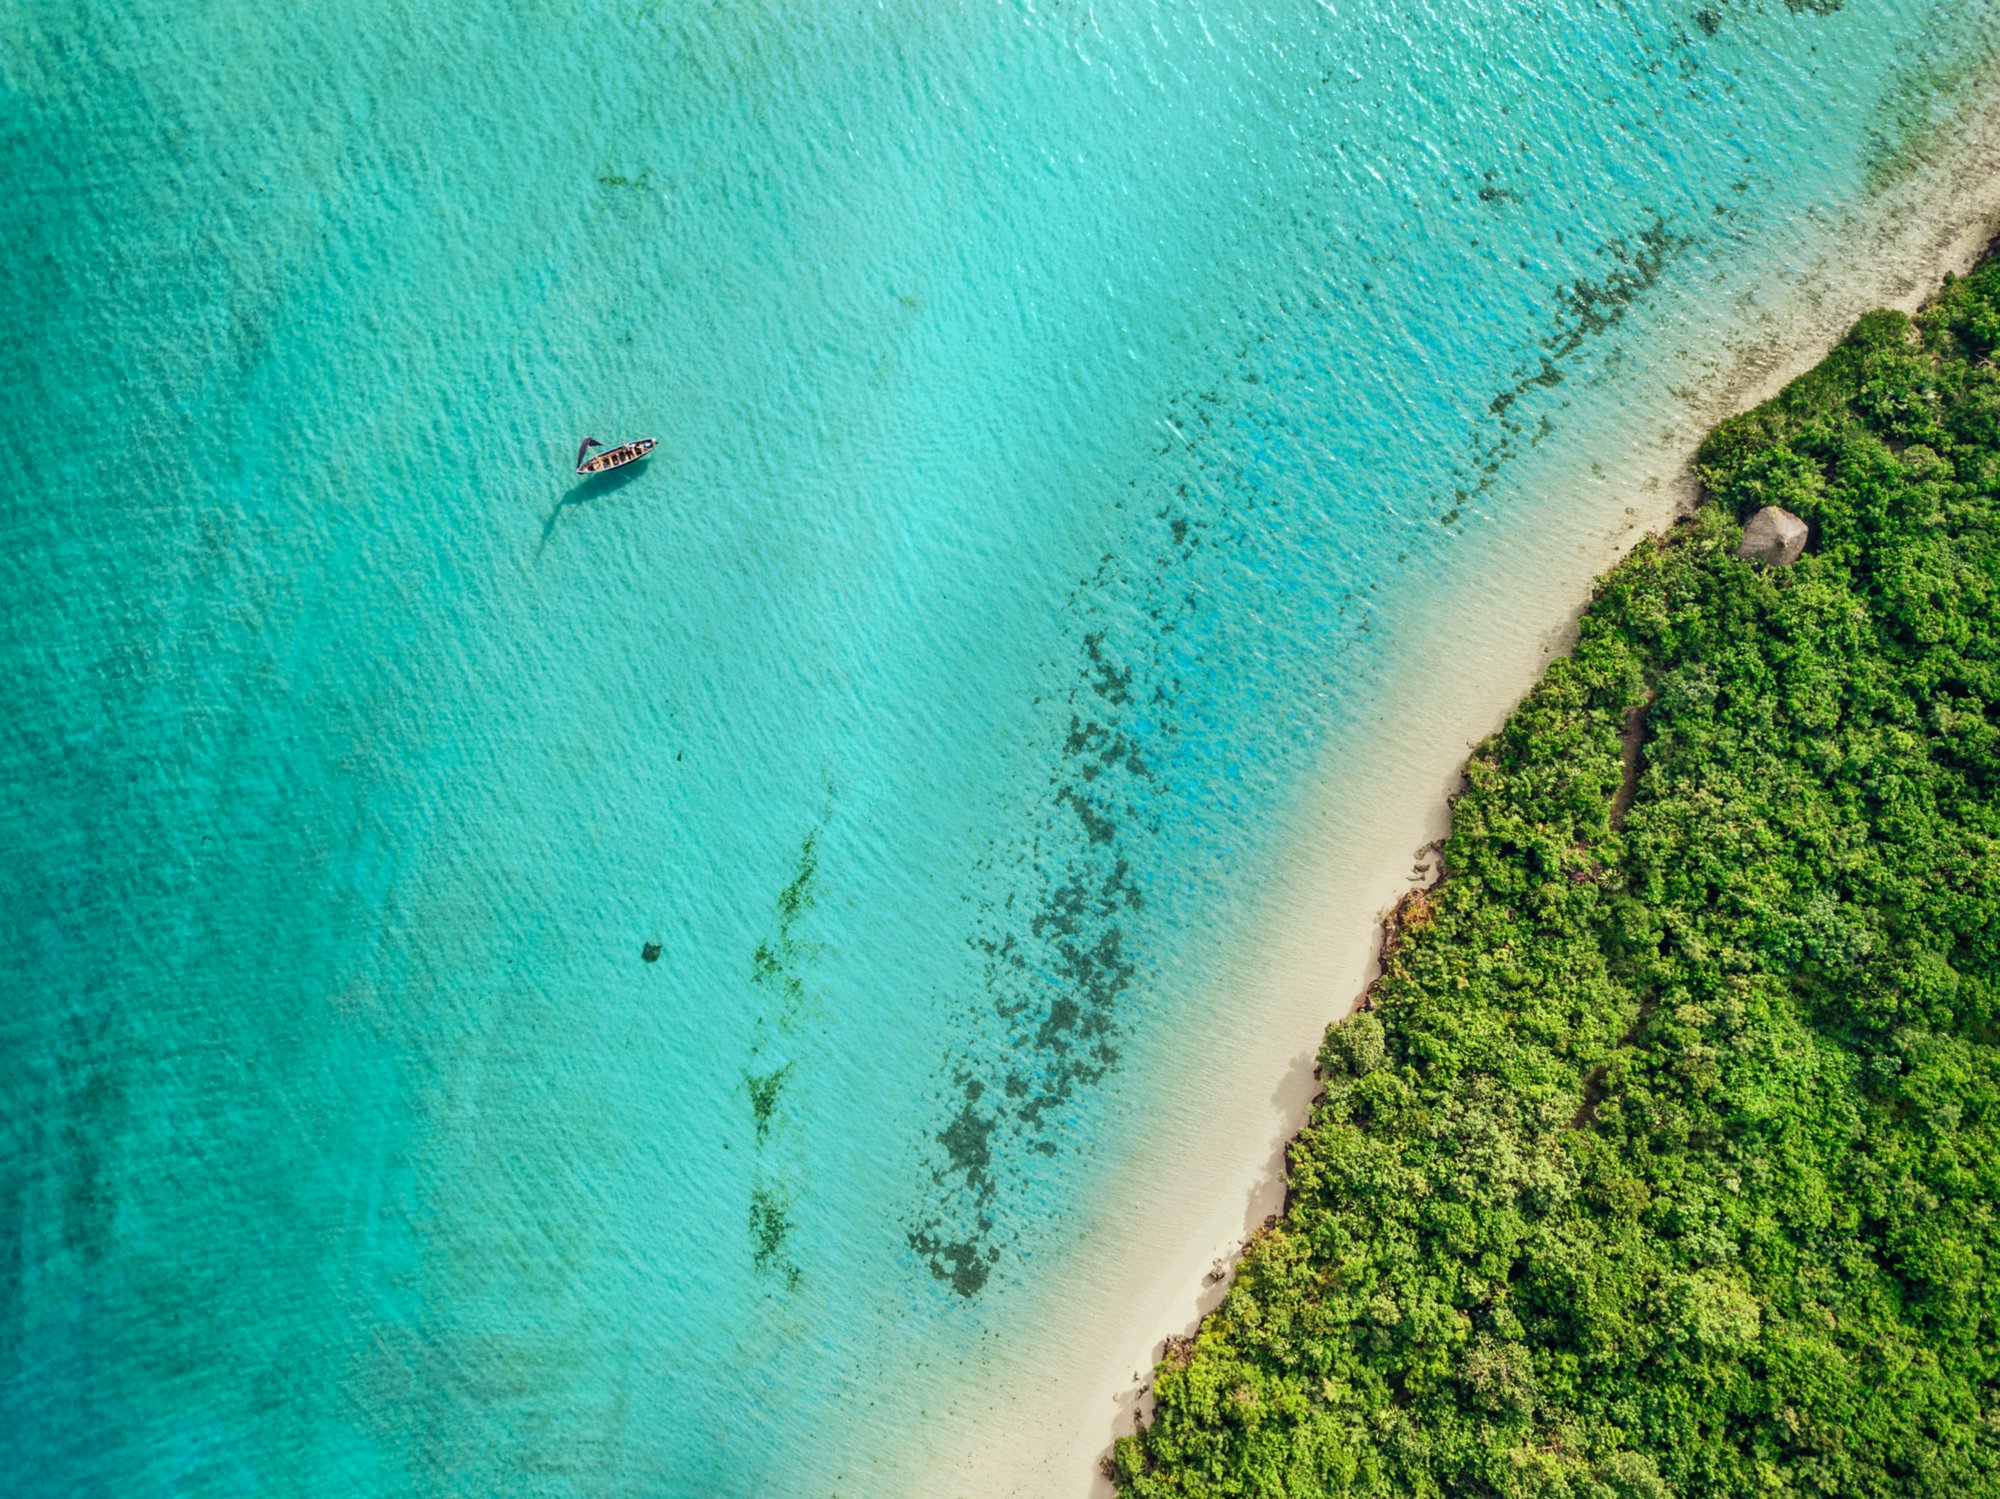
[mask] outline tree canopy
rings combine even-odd
[[[1947,1496],[2000,1493],[2000,895],[2000,371],[2000,260],[1990,260],[1919,314],[1871,313],[1815,371],[1710,435],[1696,460],[1707,500],[1663,541],[1644,544],[1602,580],[1575,645],[1468,764],[1438,887],[1411,904],[1365,1009],[1329,1031],[1319,1059],[1325,1091],[1290,1153],[1287,1211],[1250,1244],[1225,1301],[1155,1372],[1155,1418],[1114,1450],[1122,1496],[1535,1496],[1618,1499],[1736,1495]],[[1806,557],[1783,571],[1732,556],[1744,519],[1773,503],[1810,523]]]

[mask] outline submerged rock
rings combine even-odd
[[[1757,512],[1745,526],[1742,541],[1736,551],[1737,556],[1781,567],[1790,566],[1803,554],[1808,536],[1808,527],[1802,519],[1780,507],[1767,506]]]

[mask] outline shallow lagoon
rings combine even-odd
[[[1149,1147],[1145,1128],[1224,967],[1311,774],[1377,744],[1400,655],[1515,553],[1551,474],[1631,443],[1634,393],[1671,379],[1663,354],[1810,260],[1845,209],[1918,165],[1993,56],[1990,7],[1126,6],[738,13],[592,8],[438,21],[356,3],[285,16],[247,7],[22,7],[4,22],[6,409],[1,831],[7,856],[0,1457],[37,1492],[320,1493],[885,1493],[908,1481],[926,1419],[1043,1346],[1045,1289]],[[576,485],[567,462],[579,435],[662,439],[643,472]]]

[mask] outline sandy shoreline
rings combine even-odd
[[[1316,1092],[1311,1063],[1326,1024],[1346,1014],[1373,977],[1381,920],[1406,890],[1431,878],[1425,847],[1446,831],[1447,801],[1471,745],[1495,729],[1567,642],[1594,579],[1646,534],[1664,529],[1695,495],[1689,460],[1701,436],[1722,418],[1760,402],[1818,362],[1861,313],[1882,305],[1914,310],[1946,273],[1966,271],[2000,229],[2000,115],[1991,96],[1967,101],[1951,143],[1900,184],[1814,235],[1826,248],[1772,278],[1722,348],[1694,329],[1687,348],[1667,350],[1671,395],[1632,421],[1630,445],[1616,461],[1580,462],[1539,517],[1509,542],[1489,588],[1428,622],[1375,716],[1394,730],[1321,777],[1326,790],[1301,809],[1289,856],[1274,874],[1257,923],[1232,943],[1223,1004],[1188,1048],[1199,1059],[1205,1086],[1181,1090],[1147,1131],[1156,1167],[1131,1174],[1103,1228],[1078,1252],[1059,1296],[1061,1336],[1043,1342],[1032,1374],[1011,1380],[970,1430],[940,1430],[924,1492],[969,1497],[1110,1495],[1097,1464],[1145,1407],[1142,1386],[1166,1339],[1187,1335],[1227,1289],[1217,1270],[1232,1265],[1244,1239],[1283,1202],[1282,1155]]]

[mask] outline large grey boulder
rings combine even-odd
[[[1808,527],[1802,519],[1779,507],[1767,506],[1757,512],[1745,526],[1742,541],[1736,551],[1738,557],[1762,561],[1773,566],[1786,567],[1796,562],[1803,553],[1808,537]]]

